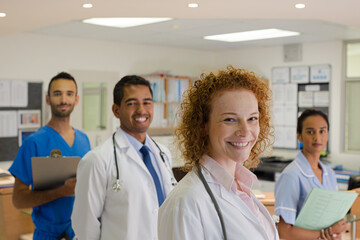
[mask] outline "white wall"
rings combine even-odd
[[[330,119],[331,129],[330,148],[332,152],[331,161],[342,163],[346,168],[359,169],[360,155],[343,154],[341,148],[343,139],[342,114],[340,107],[343,102],[342,65],[342,41],[303,44],[303,61],[286,63],[283,60],[283,51],[282,46],[276,47],[262,47],[213,52],[163,47],[129,44],[113,42],[39,35],[26,33],[0,37],[0,79],[18,79],[32,81],[44,81],[44,92],[50,78],[60,71],[78,70],[83,71],[99,71],[118,72],[119,77],[128,74],[145,74],[157,71],[166,71],[175,75],[198,76],[202,72],[225,67],[229,64],[239,67],[247,68],[269,79],[271,78],[271,68],[279,66],[286,66],[328,64],[332,65],[332,81],[330,86],[331,98]],[[74,127],[81,129],[81,109],[78,105],[72,116],[72,123]],[[108,84],[113,87],[115,82]],[[291,151],[289,155],[295,155]]]
[[[102,72],[118,73],[118,77],[109,82],[108,87],[108,95],[110,95],[109,112],[111,115],[112,91],[113,87],[118,80],[123,76],[127,74],[147,74],[159,71],[164,71],[174,75],[197,76],[204,70],[210,68],[213,64],[213,54],[210,52],[164,47],[129,44],[114,42],[41,35],[26,33],[0,37],[0,79],[36,81],[40,81],[44,82],[44,96],[49,80],[60,71],[79,72],[94,72],[94,74]],[[75,109],[71,118],[71,124],[76,128],[81,129],[82,118],[81,105],[81,98],[80,103]],[[49,110],[45,105],[44,109],[44,123],[48,122]],[[88,132],[92,144],[95,141],[96,134]],[[81,97],[81,88],[82,80],[77,81],[79,88],[79,94]],[[102,136],[103,141],[106,136]]]

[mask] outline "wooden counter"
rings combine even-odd
[[[13,188],[0,188],[0,240],[18,240],[21,234],[30,233],[34,231],[34,226],[32,222],[31,216],[22,212],[22,210],[17,209],[13,206],[12,201],[12,196]]]
[[[274,208],[275,200],[274,193],[272,192],[263,192],[263,193],[265,196],[265,198],[260,198],[259,200],[263,205],[264,203],[264,205],[270,213],[272,216],[274,213]]]

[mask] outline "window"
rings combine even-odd
[[[106,83],[83,83],[83,128],[85,131],[104,130],[106,129],[107,121],[106,100],[107,96],[106,91]]]
[[[345,97],[346,110],[345,119],[345,152],[356,151],[360,151],[360,123],[359,125],[360,115],[359,107],[360,101],[360,40],[345,43],[345,60],[346,58],[345,67],[345,92],[346,90]]]

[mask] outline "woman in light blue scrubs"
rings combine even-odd
[[[327,115],[322,112],[315,109],[306,109],[298,119],[297,126],[297,136],[299,141],[303,143],[303,149],[296,157],[284,170],[275,185],[275,214],[281,218],[278,224],[278,230],[280,238],[289,239],[300,239],[304,240],[309,239],[341,239],[341,233],[346,230],[346,224],[344,219],[336,223],[329,228],[318,231],[304,229],[294,226],[296,218],[302,208],[307,197],[313,188],[319,188],[331,190],[337,190],[337,183],[334,171],[320,162],[320,154],[326,147],[328,140],[329,123]]]

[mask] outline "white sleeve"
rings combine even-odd
[[[77,181],[75,189],[75,199],[72,217],[72,225],[77,239],[82,240],[99,240],[101,233],[101,217],[106,194],[106,182],[107,176],[105,164],[104,162],[96,152],[90,151],[79,163],[77,171]]]
[[[200,216],[199,216],[197,211],[185,203],[185,204],[178,202],[177,206],[173,206],[170,202],[165,208],[161,207],[159,212],[158,225],[158,234],[159,240],[185,240],[204,239],[203,228]]]

